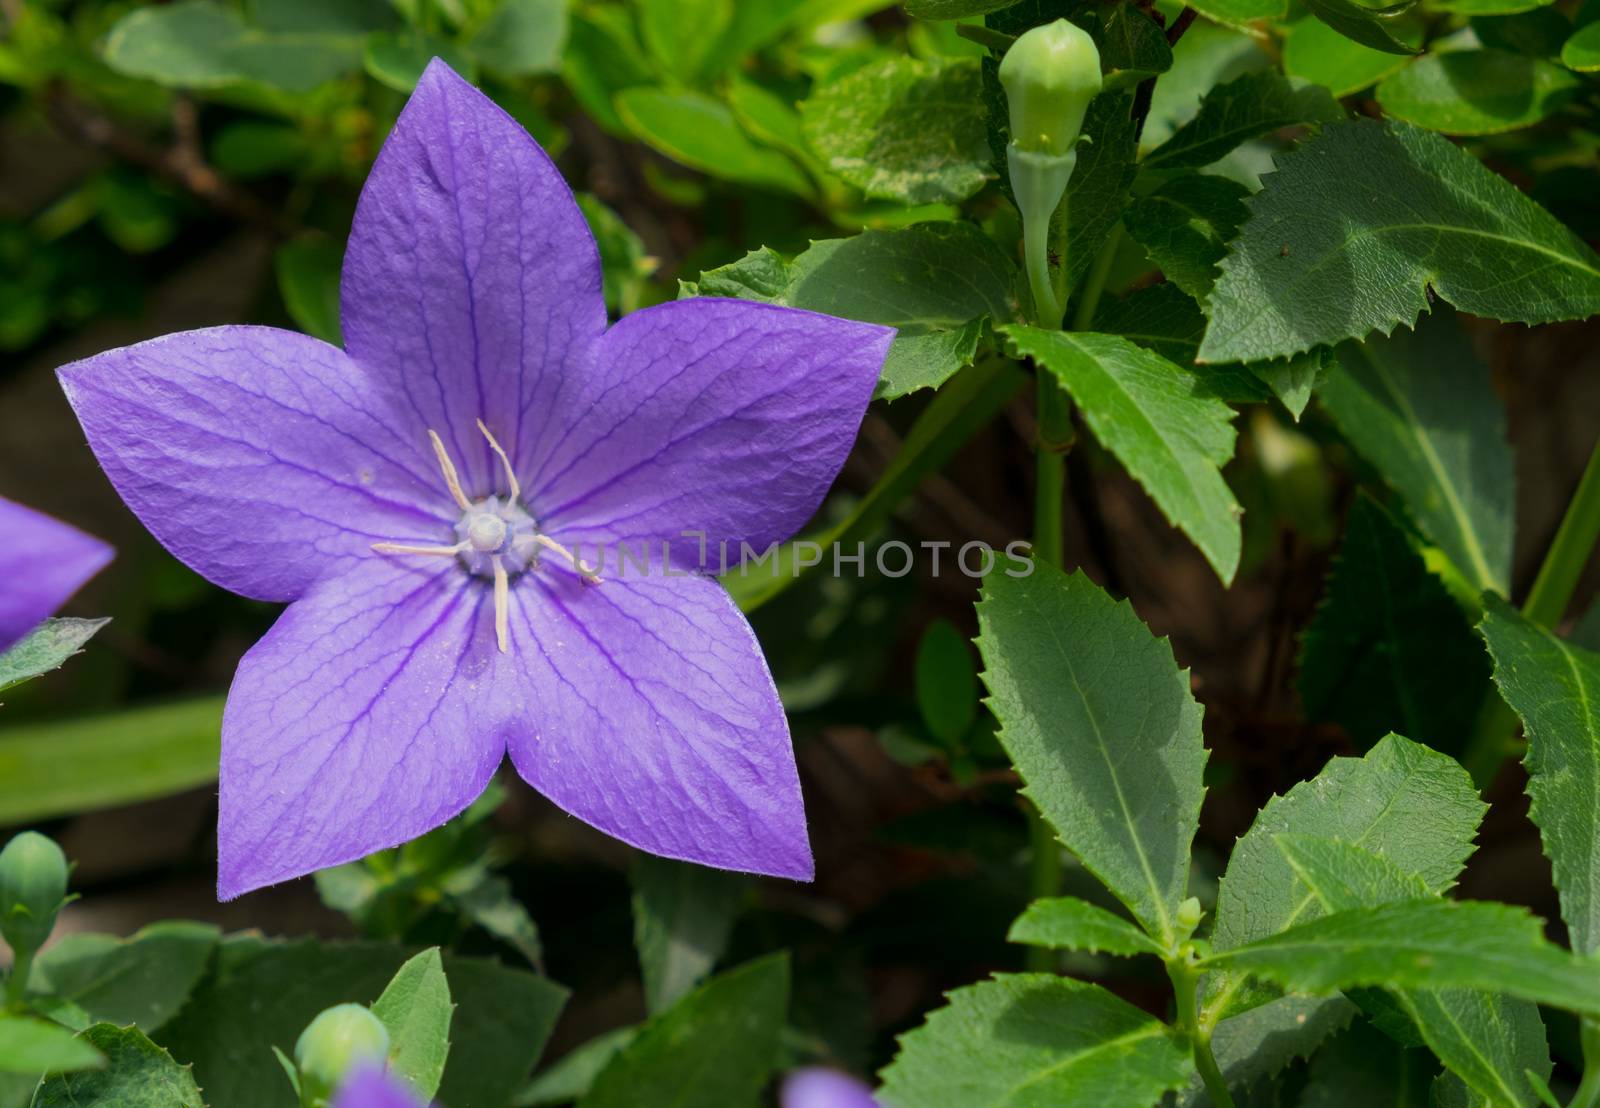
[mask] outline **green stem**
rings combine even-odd
[[[1211,1028],[1199,1019],[1198,986],[1199,974],[1190,961],[1191,946],[1185,944],[1166,964],[1175,995],[1177,1021],[1180,1029],[1190,1041],[1195,1065],[1214,1108],[1236,1108],[1211,1047]]]
[[[1562,618],[1600,536],[1600,437],[1597,440],[1584,472],[1522,608],[1523,616],[1540,627],[1551,628]],[[1480,789],[1491,784],[1505,758],[1515,752],[1514,733],[1519,720],[1501,698],[1490,693],[1462,761]]]
[[[1078,294],[1072,321],[1072,331],[1084,331],[1089,329],[1101,298],[1112,266],[1119,250],[1123,233],[1122,223],[1118,222],[1114,226],[1099,250]]]
[[[5,997],[5,1009],[20,1011],[24,1008],[23,1000],[34,956],[32,951],[14,950],[14,962],[6,980]]]
[[[1569,1108],[1597,1108],[1600,1104],[1600,1024],[1586,1017],[1581,1023],[1580,1034],[1584,1060],[1584,1073],[1578,1088],[1569,1104]]]
[[[1033,899],[1053,897],[1059,893],[1062,869],[1060,848],[1053,828],[1031,802],[1027,807],[1031,857],[1030,890]],[[1035,972],[1053,972],[1056,967],[1056,954],[1052,949],[1030,945],[1025,952],[1025,968]]]

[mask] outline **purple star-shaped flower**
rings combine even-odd
[[[365,1066],[341,1085],[332,1102],[332,1108],[424,1108],[423,1103],[408,1086],[374,1066]]]
[[[55,519],[4,499],[0,499],[0,652],[6,651],[56,610],[111,559],[113,552],[110,546]]]
[[[358,206],[344,264],[340,302],[346,350],[276,329],[235,325],[168,336],[71,364],[60,377],[100,462],[130,507],[175,555],[211,581],[245,596],[293,604],[241,661],[223,716],[218,889],[222,899],[405,842],[461,812],[485,787],[506,753],[526,781],[573,815],[643,850],[707,865],[805,879],[813,870],[785,716],[753,632],[717,581],[690,570],[700,547],[684,531],[759,550],[794,533],[816,509],[853,443],[893,331],[738,299],[683,300],[639,311],[607,328],[597,248],[568,188],[543,150],[501,110],[436,59],[427,70],[379,155]],[[582,551],[673,540],[673,565],[613,574]]]

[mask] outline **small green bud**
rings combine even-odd
[[[1096,45],[1087,32],[1063,18],[1031,29],[1018,38],[1000,62],[998,76],[1007,94],[1012,142],[1023,151],[1064,156],[1076,145],[1088,104],[1102,89],[1101,63]]]
[[[1176,922],[1178,927],[1186,936],[1191,935],[1200,922],[1204,914],[1199,899],[1191,896],[1185,900],[1179,905],[1176,915]]]
[[[368,1008],[356,1003],[344,1003],[323,1011],[308,1024],[296,1043],[294,1056],[301,1080],[302,1104],[317,1104],[328,1098],[341,1082],[363,1064],[374,1063],[381,1065],[386,1061],[390,1045],[388,1032],[384,1025]]]
[[[53,928],[57,914],[65,901],[69,867],[63,852],[50,838],[34,832],[24,832],[13,837],[0,853],[0,933],[19,960],[29,958],[48,938]]]

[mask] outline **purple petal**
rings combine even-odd
[[[513,119],[437,59],[428,66],[377,159],[360,199],[345,259],[341,297],[343,329],[349,354],[381,376],[395,403],[444,437],[473,496],[495,491],[495,461],[473,422],[481,417],[520,464],[533,459],[539,441],[551,434],[552,401],[567,375],[585,365],[606,326],[598,251],[570,190],[544,151]]]
[[[112,558],[112,547],[56,519],[0,498],[0,653],[7,649],[55,611]]]
[[[520,775],[559,806],[610,835],[652,853],[705,865],[810,880],[813,870],[798,779],[784,712],[752,630],[718,583],[699,576],[614,577],[591,587],[569,574],[544,573],[513,597],[511,658],[522,670],[530,727],[511,736],[510,754]]]
[[[424,1108],[423,1103],[408,1086],[377,1068],[368,1066],[359,1071],[342,1085],[332,1101],[332,1108]]]
[[[289,609],[242,660],[230,691],[223,719],[219,827],[219,899],[228,900],[253,889],[348,861],[410,840],[455,816],[483,791],[505,753],[505,731],[516,709],[496,692],[513,686],[497,679],[489,587],[466,578],[454,560],[401,563],[373,557],[353,572],[320,582]]]
[[[836,1070],[820,1067],[809,1067],[792,1072],[784,1081],[780,1097],[781,1108],[879,1108],[868,1085],[854,1077]]]
[[[319,577],[356,559],[368,560],[372,542],[429,535],[446,539],[456,514],[437,472],[430,469],[429,445],[421,433],[406,437],[375,402],[372,380],[339,350],[310,337],[270,328],[230,326],[172,335],[72,363],[59,371],[64,388],[102,465],[127,504],[169,551],[206,578],[231,591],[264,600],[293,600]]]
[[[791,536],[812,516],[842,465],[858,430],[894,330],[802,311],[729,299],[691,299],[653,307],[627,316],[608,332],[594,367],[562,414],[566,428],[547,462],[527,478],[534,512],[551,531],[571,542],[676,538],[684,531],[704,531],[712,545],[728,540],[735,560],[741,540],[758,549]]]

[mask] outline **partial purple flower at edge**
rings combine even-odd
[[[112,547],[49,516],[0,498],[0,653],[8,649],[63,605],[67,599],[109,562],[113,555]]]
[[[435,59],[381,150],[359,202],[342,274],[341,311],[346,350],[271,327],[230,326],[168,336],[64,366],[59,376],[102,465],[132,510],[174,554],[212,582],[252,598],[293,603],[241,662],[223,715],[218,890],[222,899],[403,843],[455,816],[480,794],[507,753],[523,778],[568,812],[641,850],[718,867],[809,880],[813,868],[787,722],[753,632],[719,583],[699,574],[600,576],[579,559],[599,543],[696,548],[682,531],[760,550],[793,534],[813,514],[849,451],[894,332],[802,311],[730,299],[690,299],[648,308],[607,327],[597,247],[568,188],[542,148],[497,106]]]
[[[333,1099],[331,1108],[427,1108],[409,1087],[376,1067],[368,1066],[363,1068],[341,1086]]]
[[[785,1078],[780,1095],[780,1108],[878,1108],[878,1104],[867,1084],[843,1072],[823,1067],[809,1067],[794,1071]]]

